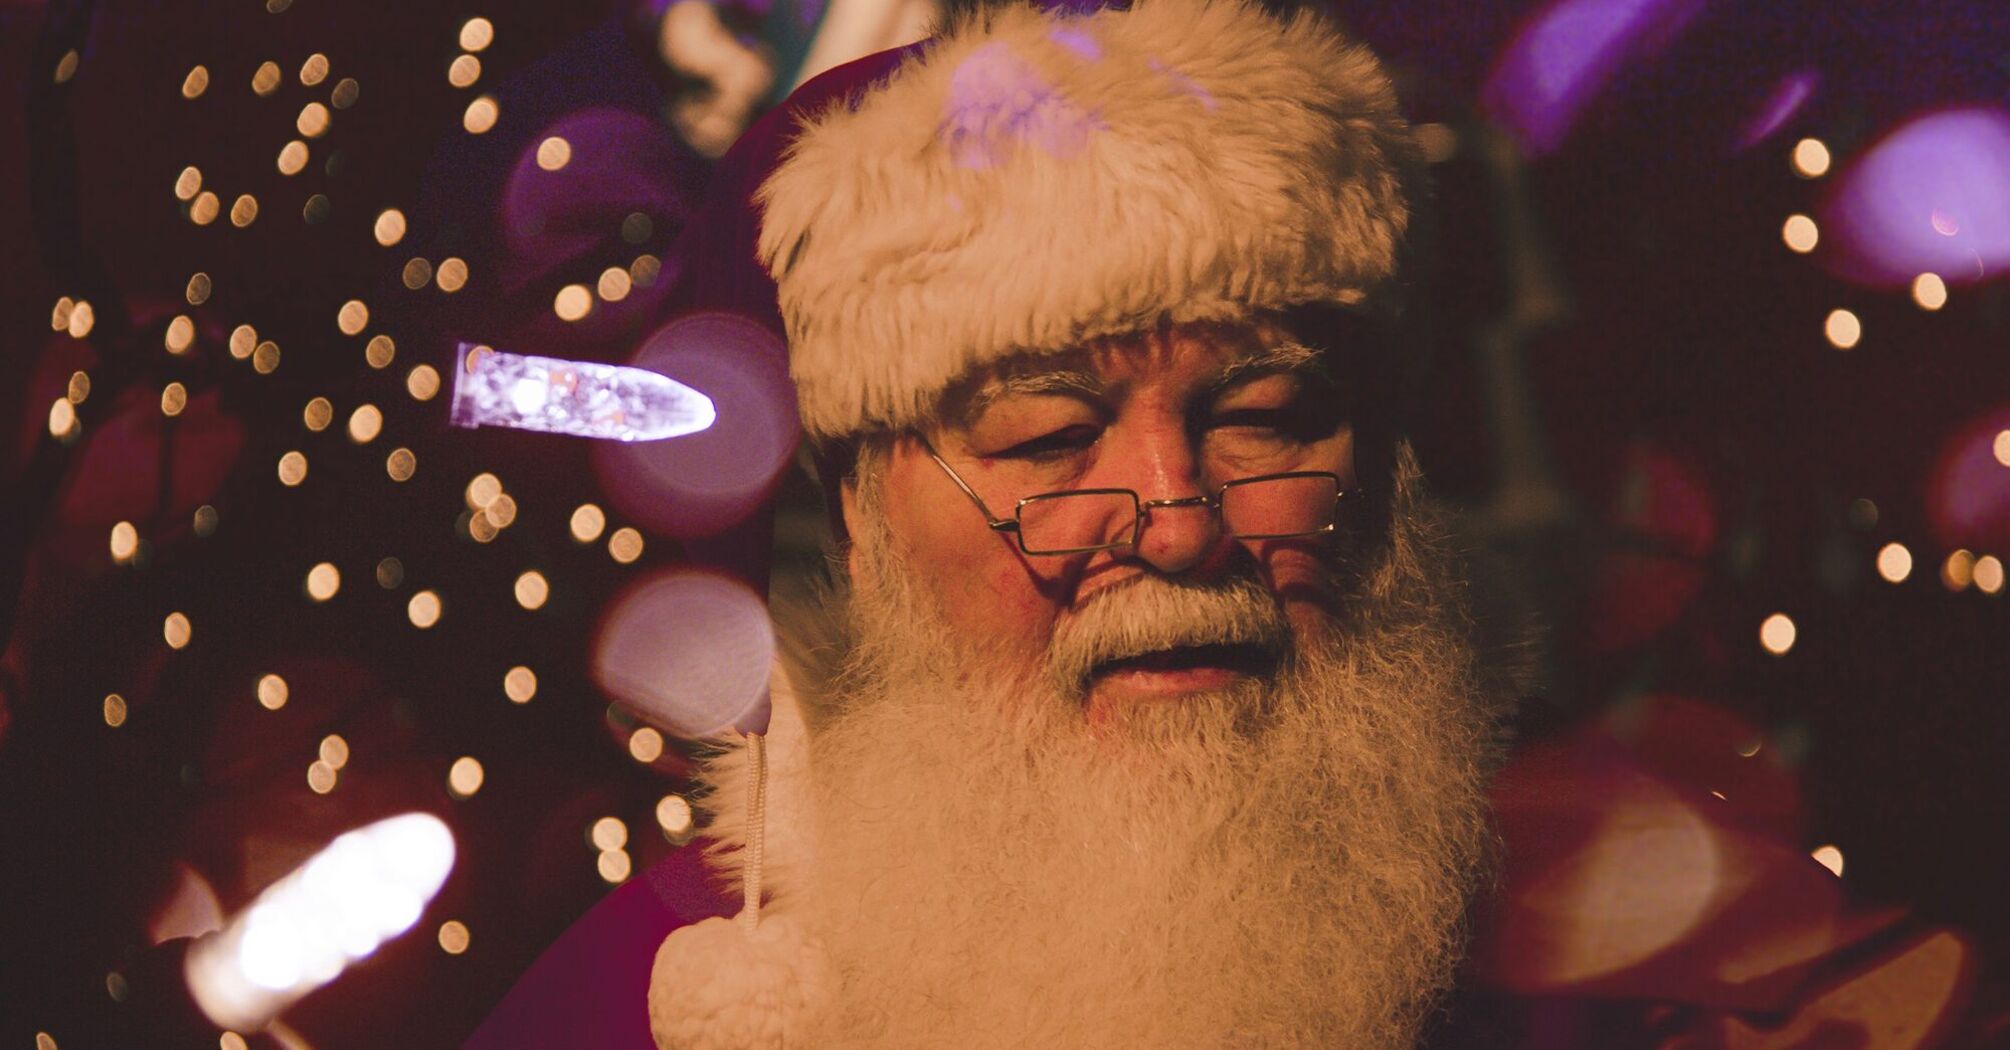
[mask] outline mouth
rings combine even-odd
[[[1217,643],[1175,646],[1101,662],[1092,668],[1086,681],[1090,692],[1113,691],[1162,697],[1226,687],[1241,680],[1266,676],[1276,671],[1279,656],[1267,647],[1249,643]]]

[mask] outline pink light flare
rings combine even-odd
[[[1556,0],[1523,25],[1497,61],[1481,91],[1481,104],[1488,115],[1511,130],[1529,153],[1540,155],[1558,148],[1580,116],[1623,66],[1639,60],[1652,48],[1669,42],[1686,26],[1703,5],[1697,0]]]
[[[1934,273],[1950,284],[1973,284],[2010,265],[2010,110],[1991,105],[1942,110],[1917,117],[1891,131],[1848,166],[1818,210],[1827,266],[1840,277],[1873,287],[1905,287],[1921,273]]]
[[[2010,551],[2010,469],[1998,451],[2010,451],[2010,440],[1998,437],[2010,429],[2010,404],[1976,417],[1953,434],[1942,446],[1926,481],[1927,512],[1934,538],[1944,549],[1969,548],[1979,551]]]
[[[710,428],[674,441],[628,445],[607,442],[593,451],[594,470],[610,502],[623,514],[647,528],[682,539],[717,535],[747,517],[763,503],[795,448],[799,428],[793,388],[788,377],[786,351],[780,338],[763,325],[734,313],[710,312],[691,315],[666,325],[646,341],[631,363],[705,392],[715,405],[716,417]]]
[[[767,687],[775,640],[764,601],[743,583],[716,572],[682,568],[663,571],[630,587],[611,603],[593,642],[591,667],[596,683],[614,699],[637,710],[663,729],[686,739],[704,739],[732,729],[757,732],[765,728],[768,710]]]
[[[1812,96],[1820,81],[1820,75],[1813,71],[1803,71],[1786,76],[1775,87],[1759,110],[1741,131],[1738,141],[1740,149],[1753,147],[1771,136],[1796,115]]]

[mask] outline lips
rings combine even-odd
[[[1265,647],[1248,643],[1215,643],[1177,646],[1099,662],[1090,671],[1090,681],[1115,675],[1133,672],[1177,672],[1203,670],[1219,670],[1259,677],[1273,671],[1277,664],[1277,656]]]

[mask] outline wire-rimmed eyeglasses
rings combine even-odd
[[[991,530],[1014,535],[1022,552],[1029,555],[1066,555],[1118,548],[1136,544],[1150,510],[1161,508],[1202,507],[1218,515],[1224,528],[1233,538],[1249,540],[1296,538],[1334,532],[1342,504],[1361,498],[1362,488],[1344,488],[1337,473],[1322,471],[1294,471],[1240,478],[1222,484],[1213,495],[1145,500],[1135,490],[1116,488],[1076,489],[1035,494],[1018,500],[1011,518],[1001,518],[991,512],[985,502],[924,438],[922,447],[981,512]]]

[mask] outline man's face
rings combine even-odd
[[[1294,343],[1280,326],[1268,322],[1245,326],[1193,324],[1099,343],[1075,353],[1037,358],[986,371],[951,390],[926,439],[996,516],[1010,518],[1019,499],[1048,492],[1103,488],[1131,489],[1144,501],[1214,495],[1229,480],[1293,471],[1327,471],[1353,486],[1353,434],[1342,415],[1338,383],[1315,354]],[[1277,540],[1235,540],[1207,507],[1152,508],[1134,545],[1085,554],[1027,556],[1009,533],[995,532],[914,435],[896,438],[881,475],[878,499],[892,553],[943,616],[950,631],[1000,662],[999,671],[1029,676],[1041,673],[1058,638],[1104,594],[1146,575],[1204,587],[1237,576],[1253,578],[1276,601],[1292,633],[1309,640],[1327,632],[1336,603],[1324,536]],[[1175,646],[1096,662],[1059,688],[1076,692],[1092,722],[1139,707],[1274,679],[1281,655],[1274,644]],[[1330,504],[1332,491],[1306,486],[1268,498]]]

